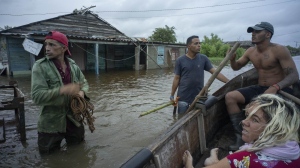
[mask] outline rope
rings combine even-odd
[[[94,105],[88,101],[86,100],[78,94],[74,95],[73,95],[71,99],[71,108],[73,112],[74,116],[77,121],[82,122],[86,125],[86,124],[84,121],[85,118],[86,120],[88,125],[91,132],[92,132],[96,129],[95,128],[93,123],[95,119],[96,118],[91,115],[93,115]]]

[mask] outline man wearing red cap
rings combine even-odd
[[[32,70],[31,91],[32,100],[38,105],[42,107],[38,122],[38,144],[40,153],[49,153],[60,148],[61,141],[65,138],[68,145],[73,144],[78,144],[84,140],[84,128],[81,122],[79,122],[75,119],[72,111],[70,107],[70,96],[78,94],[82,97],[86,97],[86,94],[89,88],[88,84],[83,74],[80,69],[72,59],[68,58],[71,54],[68,48],[68,40],[65,35],[57,31],[51,31],[46,35],[44,44],[46,56],[43,58],[35,62]]]
[[[278,44],[272,43],[270,41],[274,33],[274,28],[270,23],[266,22],[260,22],[254,26],[248,27],[247,32],[252,34],[252,42],[256,46],[248,48],[242,57],[237,60],[235,59],[235,55],[231,58],[230,63],[233,70],[238,70],[245,66],[250,61],[256,69],[258,73],[258,85],[256,85],[244,88],[241,88],[235,91],[229,92],[226,94],[225,99],[229,116],[235,130],[236,138],[236,144],[229,146],[229,150],[238,150],[240,146],[244,143],[241,138],[242,128],[241,121],[245,118],[245,114],[241,110],[239,107],[240,104],[248,104],[252,98],[260,94],[265,93],[276,94],[280,89],[293,95],[293,90],[289,87],[299,81],[299,75],[297,71],[296,66],[292,58],[288,49],[284,46]]]

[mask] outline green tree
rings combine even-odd
[[[230,45],[228,44],[224,44],[222,39],[218,37],[219,36],[212,33],[211,33],[210,37],[206,36],[204,36],[201,46],[201,53],[206,55],[209,57],[225,57],[227,52],[230,47]],[[246,50],[240,47],[239,47],[236,52],[238,58],[242,56]]]
[[[289,46],[286,46],[290,52],[292,56],[299,55],[300,53],[300,45],[299,48],[295,48],[288,45]]]
[[[165,24],[165,28],[155,28],[155,32],[154,30],[153,33],[149,38],[150,41],[158,41],[171,43],[175,43],[177,41],[176,37],[175,28],[174,26],[170,27],[166,25]]]
[[[236,51],[236,59],[240,58],[245,52],[246,50],[243,48],[239,47]]]

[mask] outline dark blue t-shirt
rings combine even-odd
[[[203,87],[204,85],[204,70],[208,71],[213,67],[206,55],[201,54],[197,54],[195,58],[191,59],[185,55],[184,55],[180,57],[176,60],[175,69],[174,73],[180,76],[179,86],[178,87],[177,96],[180,96],[179,101],[183,101],[188,102],[190,105],[199,93]]]

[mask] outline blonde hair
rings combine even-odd
[[[253,144],[254,145],[250,148],[246,151],[256,151],[260,150],[264,148],[270,147],[282,144],[288,141],[295,141],[299,143],[299,132],[298,132],[300,124],[300,114],[299,110],[293,102],[286,100],[282,98],[277,95],[271,94],[262,94],[253,99],[248,106],[248,108],[254,105],[256,106],[249,114],[248,118],[255,113],[259,109],[263,110],[265,120],[267,121],[265,128],[258,138]]]

